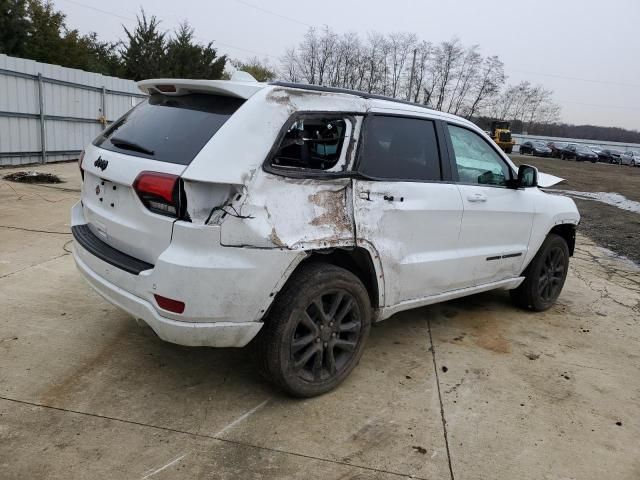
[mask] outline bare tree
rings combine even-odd
[[[280,75],[282,77],[286,80],[290,82],[300,82],[302,79],[297,65],[298,59],[297,52],[294,46],[293,48],[286,49],[285,55],[281,58]]]
[[[298,46],[288,49],[282,58],[279,75],[290,81],[334,86],[409,99],[436,109],[472,118],[483,116],[517,121],[530,125],[553,121],[559,119],[559,107],[552,101],[552,93],[539,85],[533,87],[528,81],[504,87],[505,81],[504,65],[497,56],[483,57],[477,44],[466,48],[457,37],[434,45],[425,41],[419,41],[417,35],[410,33],[394,33],[387,35],[371,32],[363,42],[357,33],[337,34],[326,26],[319,32],[310,27]]]
[[[315,30],[312,26],[305,35],[299,49],[299,54],[297,57],[297,63],[303,79],[308,83],[313,84],[317,84],[317,61],[319,48],[317,35]]]
[[[504,66],[497,56],[492,56],[484,59],[480,72],[473,85],[471,91],[471,95],[470,106],[466,114],[467,118],[471,118],[478,112],[487,107],[486,102],[496,97],[505,81]]]
[[[458,38],[453,38],[452,40],[443,42],[439,45],[436,51],[436,59],[435,67],[439,72],[438,76],[439,80],[436,86],[437,98],[435,104],[436,110],[442,110],[446,98],[449,92],[450,85],[463,57],[464,51]]]
[[[416,34],[398,33],[393,33],[389,35],[388,41],[391,71],[390,86],[390,96],[396,98],[399,93],[399,87],[402,76],[405,71],[405,65],[409,54],[417,40]]]
[[[336,47],[337,39],[337,35],[330,30],[328,26],[324,26],[321,36],[316,39],[317,48],[315,48],[315,53],[317,56],[315,63],[317,70],[317,84],[324,85],[326,80],[325,75],[331,60],[334,55],[334,51]],[[316,82],[309,82],[312,83],[316,83]]]
[[[450,113],[458,115],[463,107],[464,102],[468,100],[469,91],[474,81],[478,75],[480,66],[482,62],[482,57],[478,51],[479,49],[478,45],[473,45],[466,50],[458,72],[456,72],[456,79],[454,87],[451,93],[447,110]]]
[[[380,34],[378,33],[368,34],[367,45],[367,50],[365,54],[365,60],[368,65],[368,71],[367,92],[371,93],[375,91],[379,91],[383,69],[380,66],[385,48],[385,38]]]
[[[433,48],[430,42],[422,41],[417,47],[417,54],[416,61],[413,84],[415,86],[414,89],[413,101],[417,103],[419,100],[423,90],[423,85],[430,57],[431,57]]]

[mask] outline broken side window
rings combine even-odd
[[[344,146],[348,145],[353,127],[351,120],[345,117],[326,116],[328,117],[312,116],[314,117],[301,117],[295,120],[287,130],[271,160],[271,166],[282,168],[309,169],[331,171],[339,171],[345,160],[346,154]]]

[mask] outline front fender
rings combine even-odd
[[[523,270],[526,268],[538,251],[542,244],[553,228],[559,225],[572,225],[577,226],[580,221],[580,215],[577,207],[575,203],[571,198],[556,194],[541,191],[540,194],[536,199],[534,220],[527,253],[523,265]]]

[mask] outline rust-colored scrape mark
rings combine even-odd
[[[318,192],[309,196],[309,201],[325,210],[311,221],[309,225],[318,226],[329,226],[334,228],[336,232],[350,231],[352,225],[349,217],[347,213],[346,196],[346,188],[335,191],[326,190]]]
[[[481,335],[476,338],[475,343],[479,346],[488,350],[493,351],[499,353],[510,353],[511,349],[510,344],[507,339],[503,337],[500,333],[495,332],[491,335],[488,331],[487,333]]]
[[[465,313],[461,313],[454,319],[449,319],[448,322],[455,322],[456,327],[464,330],[471,338],[476,345],[490,351],[502,354],[511,353],[511,345],[508,339],[504,336],[505,330],[508,326],[508,320],[492,312],[471,310],[467,310]],[[444,340],[454,344],[463,345],[464,334],[453,339],[449,338]]]
[[[274,227],[272,230],[269,238],[272,243],[280,247],[285,247],[286,245],[280,238],[277,233]]]

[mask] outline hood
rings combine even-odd
[[[559,183],[565,181],[565,179],[555,176],[541,172],[538,172],[538,186],[544,188],[550,187]]]

